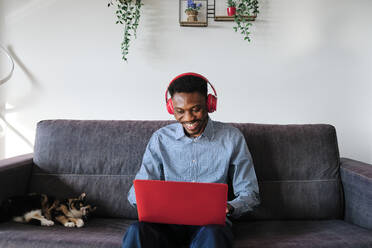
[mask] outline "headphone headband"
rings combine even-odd
[[[176,80],[182,77],[187,76],[194,76],[203,79],[206,83],[210,85],[214,93],[214,95],[210,94],[207,95],[207,104],[208,112],[213,112],[216,110],[217,100],[217,93],[213,86],[209,81],[209,80],[200,74],[192,72],[186,72],[188,73],[183,73],[175,77],[169,84],[165,93],[165,97],[167,109],[170,114],[172,114],[174,113],[172,100],[170,99],[168,99],[168,90],[171,84]]]
[[[215,89],[212,84],[211,84],[207,78],[200,74],[192,72],[186,72],[188,73],[183,73],[175,77],[169,84],[165,93],[165,99],[167,104],[168,100],[168,90],[171,84],[176,80],[182,77],[190,75],[193,76],[200,78],[207,82],[211,87],[214,93],[215,97],[217,97],[217,93]]]

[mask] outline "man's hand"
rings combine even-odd
[[[233,212],[234,208],[229,204],[227,204],[226,210],[226,214],[231,213]]]

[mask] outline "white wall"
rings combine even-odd
[[[6,68],[10,66],[10,64],[7,60],[6,54],[0,50],[0,80],[4,80],[4,76],[5,78],[7,73]],[[4,157],[5,157],[5,136],[6,128],[1,118],[0,119],[0,159]],[[5,28],[5,13],[3,5],[4,4],[1,0],[0,3],[0,45],[4,43],[3,31]],[[5,103],[6,103],[5,98],[5,93],[4,86],[0,86],[0,117],[4,115]]]
[[[121,61],[120,47],[122,28],[115,24],[114,9],[107,7],[107,1],[37,0],[1,0],[5,14],[5,28],[0,31],[5,44],[16,56],[18,63],[13,77],[6,87],[1,86],[0,91],[7,87],[6,102],[15,108],[7,111],[6,119],[32,143],[37,121],[52,118],[95,119],[171,119],[164,107],[164,92],[170,79],[181,72],[196,71],[208,77],[218,91],[218,112],[212,115],[213,119],[229,122],[275,123],[279,124],[302,123],[328,123],[336,126],[341,155],[372,163],[372,45],[372,14],[372,0],[260,0],[260,14],[252,29],[252,42],[248,43],[232,30],[233,23],[210,21],[208,28],[180,27],[178,23],[178,0],[145,0],[137,40],[130,46],[129,63]],[[7,141],[7,156],[31,150],[25,142],[13,136],[13,143]]]

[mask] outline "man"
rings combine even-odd
[[[135,179],[161,180],[195,182],[226,183],[231,180],[233,186],[235,198],[227,204],[226,214],[235,218],[250,210],[259,203],[259,193],[256,176],[251,157],[244,138],[239,130],[227,124],[212,121],[207,114],[215,110],[217,102],[217,97],[211,94],[207,95],[209,81],[200,74],[192,73],[184,73],[173,79],[168,88],[171,98],[167,101],[167,91],[166,96],[168,112],[173,114],[178,123],[172,124],[160,129],[153,134],[147,146],[140,169]],[[124,237],[123,244],[124,248],[141,247],[180,247],[185,244],[191,247],[232,247],[233,241],[233,235],[231,229],[231,223],[224,226],[214,225],[200,226],[173,225],[137,222],[130,226]],[[136,203],[133,185],[128,194],[128,199],[134,207]]]

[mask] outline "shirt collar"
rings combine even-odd
[[[208,120],[207,125],[201,135],[207,137],[210,141],[213,137],[214,131],[213,122],[209,116],[208,115]],[[177,140],[183,137],[187,137],[184,131],[183,127],[181,123],[178,123],[177,128],[175,133],[175,137]]]

